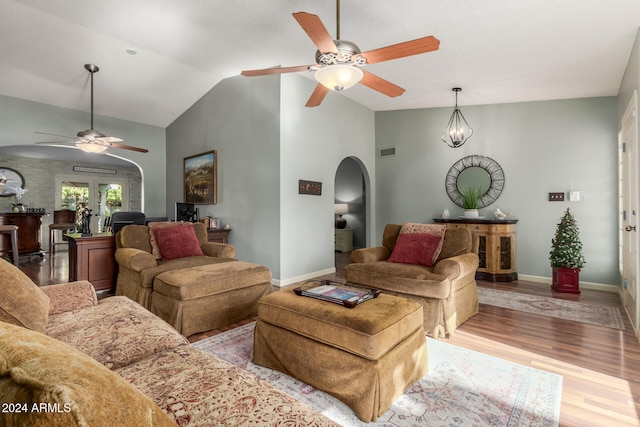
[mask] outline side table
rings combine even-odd
[[[353,234],[352,229],[346,228],[344,229],[334,229],[334,237],[335,251],[346,252],[351,252],[353,249]]]
[[[214,242],[227,244],[228,242],[228,236],[231,230],[232,229],[209,229],[207,230],[208,236],[208,241],[210,242]]]

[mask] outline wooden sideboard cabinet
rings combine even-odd
[[[97,291],[107,291],[111,292],[115,291],[115,284],[117,276],[117,272],[115,258],[115,239],[112,233],[97,233],[91,236],[83,237],[79,234],[67,234],[66,236],[69,240],[69,281],[89,280]]]
[[[0,215],[0,225],[14,225],[18,226],[18,251],[20,255],[31,254],[37,254],[43,256],[43,252],[41,244],[41,234],[42,217],[45,213],[4,213]],[[11,251],[11,240],[9,234],[0,235],[0,256],[7,256]]]
[[[209,229],[207,230],[208,236],[208,241],[210,242],[214,242],[227,244],[228,242],[228,236],[231,230],[232,229]]]
[[[344,229],[335,229],[334,237],[335,251],[345,252],[349,252],[353,250],[353,233],[352,229],[346,228]]]
[[[476,279],[497,282],[509,282],[517,280],[518,276],[516,270],[516,226],[517,220],[461,219],[447,219],[435,218],[435,223],[444,223],[449,227],[465,227],[471,231],[475,242],[478,241],[479,266],[476,273]]]

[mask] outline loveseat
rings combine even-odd
[[[245,426],[277,425],[298,426],[337,426],[307,405],[280,391],[249,373],[193,346],[169,325],[128,298],[116,296],[97,301],[92,283],[81,281],[38,288],[25,274],[4,259],[0,262],[0,425],[61,427],[78,426],[216,426],[224,425]]]
[[[148,226],[128,225],[116,234],[116,249],[115,256],[119,269],[115,295],[129,297],[166,321],[185,336],[222,327],[256,315],[258,299],[272,291],[271,272],[267,267],[234,259],[236,249],[231,245],[207,241],[206,227],[202,223],[174,222],[151,222]]]
[[[443,224],[422,224],[407,223],[386,225],[383,235],[382,246],[358,249],[352,252],[350,256],[351,263],[345,267],[345,278],[347,282],[381,290],[382,292],[415,300],[423,306],[423,325],[427,334],[436,338],[452,336],[459,325],[478,312],[478,298],[475,274],[479,261],[470,230],[463,228],[448,228]]]

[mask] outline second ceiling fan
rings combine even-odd
[[[130,150],[143,153],[148,153],[147,149],[121,144],[122,139],[105,135],[94,129],[93,75],[99,71],[99,67],[93,64],[85,64],[84,67],[90,74],[91,89],[90,120],[91,127],[89,129],[77,132],[76,137],[40,132],[34,132],[37,134],[52,136],[66,139],[69,141],[53,142],[55,141],[39,142],[35,144],[59,145],[60,144],[73,144],[78,148],[89,153],[104,153],[110,147]]]
[[[254,70],[245,70],[240,73],[245,76],[260,76],[305,71],[314,71],[318,84],[305,105],[307,107],[315,107],[321,104],[329,90],[341,91],[359,83],[390,97],[396,97],[405,93],[404,89],[382,78],[362,69],[363,65],[373,64],[437,50],[440,42],[436,37],[429,36],[364,52],[361,52],[355,43],[340,39],[340,2],[337,0],[337,35],[336,40],[332,39],[323,23],[317,15],[304,12],[293,13],[293,16],[317,47],[315,64]]]

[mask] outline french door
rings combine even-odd
[[[95,177],[83,175],[56,175],[56,190],[55,209],[69,209],[76,210],[77,214],[76,222],[81,229],[81,211],[87,208],[91,209],[92,216],[90,222],[91,233],[99,233],[103,231],[105,219],[110,216],[113,212],[129,210],[129,183],[127,179],[120,179],[108,177]]]
[[[638,274],[640,261],[638,247],[639,249],[640,218],[638,208],[638,164],[639,160],[638,145],[638,102],[637,91],[635,91],[623,115],[619,137],[619,165],[620,221],[619,233],[620,241],[620,268],[622,280],[621,299],[637,335],[640,330],[640,284],[638,280]]]

